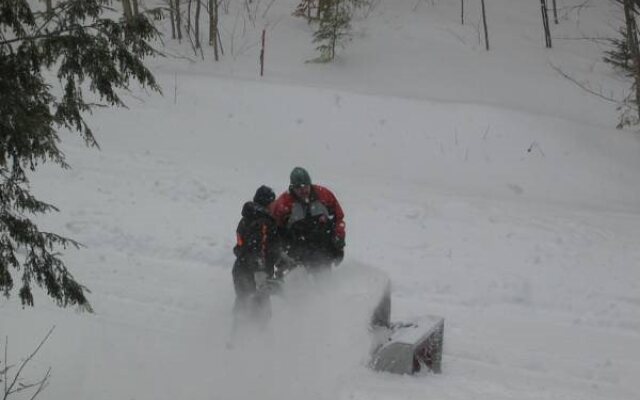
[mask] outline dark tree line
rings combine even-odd
[[[172,38],[182,41],[186,34],[195,52],[202,52],[201,35],[201,16],[204,10],[208,15],[207,19],[209,27],[208,40],[208,44],[214,48],[214,57],[217,62],[222,49],[219,28],[219,0],[166,0],[166,7],[171,23]]]

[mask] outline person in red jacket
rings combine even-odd
[[[310,174],[303,168],[297,167],[291,171],[289,190],[280,195],[271,206],[272,214],[277,224],[286,254],[297,263],[316,270],[340,264],[344,256],[345,238],[345,230],[344,213],[336,197],[329,189],[311,182]]]

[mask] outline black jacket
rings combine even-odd
[[[254,202],[248,202],[244,204],[242,211],[242,218],[239,223],[237,229],[237,243],[234,249],[234,253],[240,266],[254,271],[263,270],[268,273],[273,273],[273,267],[278,260],[279,254],[279,247],[276,222],[266,208]]]

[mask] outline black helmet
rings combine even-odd
[[[257,190],[254,196],[253,201],[258,204],[262,206],[266,207],[270,204],[275,200],[275,194],[271,188],[265,185],[261,185]]]
[[[300,167],[295,167],[292,171],[290,175],[290,187],[297,187],[305,185],[311,185],[311,179],[309,174],[304,168]]]

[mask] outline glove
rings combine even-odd
[[[334,263],[337,267],[342,261],[344,257],[344,252],[345,242],[344,238],[343,238],[336,236],[333,239],[333,245],[335,254],[334,257]]]
[[[344,249],[345,245],[345,239],[337,236],[336,235],[333,239],[333,245],[335,250],[337,251],[341,251]]]

